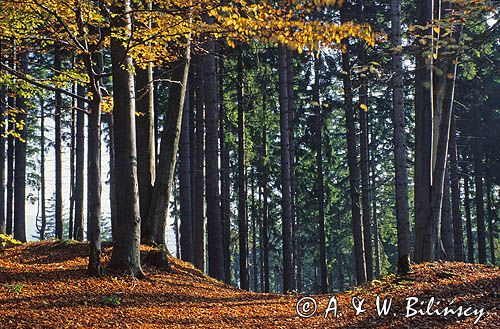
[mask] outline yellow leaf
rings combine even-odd
[[[440,30],[441,29],[437,26],[436,26],[433,28],[434,32],[439,34]]]
[[[367,112],[368,108],[367,105],[362,103],[361,105],[360,103],[360,107],[363,111]]]

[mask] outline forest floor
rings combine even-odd
[[[135,280],[130,276],[119,276],[109,273],[101,278],[89,278],[86,273],[87,245],[82,243],[56,242],[31,243],[0,250],[0,328],[78,328],[82,327],[109,328],[226,328],[395,328],[471,328],[478,317],[477,328],[498,328],[500,324],[500,269],[496,267],[451,262],[443,263],[430,263],[414,266],[412,273],[402,278],[392,275],[371,282],[348,292],[323,296],[313,296],[317,301],[318,309],[314,316],[307,318],[298,318],[295,305],[302,295],[281,295],[244,292],[211,279],[189,265],[176,259],[171,259],[172,268],[170,272],[161,272],[153,267],[145,267],[149,280]],[[406,298],[414,296],[426,304],[420,307],[425,310],[430,299],[436,298],[431,310],[441,309],[452,302],[450,307],[468,309],[462,317],[455,316],[421,315],[406,317]],[[382,299],[394,299],[388,316],[377,316],[375,301],[377,295]],[[363,306],[367,311],[356,317],[351,303],[354,296],[365,300]],[[325,309],[334,295],[338,303],[337,317],[331,312],[325,317]],[[104,247],[104,261],[109,262],[111,247]],[[303,305],[298,308],[304,312],[308,309]],[[484,314],[479,316],[479,309],[484,309]],[[144,248],[142,252],[147,253],[152,249]]]

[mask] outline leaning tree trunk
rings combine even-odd
[[[291,169],[290,165],[289,110],[287,80],[287,50],[284,46],[280,45],[278,58],[279,66],[279,95],[280,117],[280,133],[281,155],[281,168],[282,200],[281,218],[282,224],[283,254],[283,291],[288,292],[296,289],[295,276],[293,264],[293,243],[292,226],[291,201]]]
[[[25,209],[26,193],[26,173],[27,151],[27,140],[28,136],[27,131],[27,100],[22,96],[18,95],[16,99],[16,106],[19,112],[16,116],[17,122],[25,122],[25,125],[22,130],[19,130],[19,135],[15,142],[15,162],[14,185],[14,238],[22,242],[26,242],[26,236],[25,219],[26,213]],[[28,57],[26,53],[19,54],[19,61],[20,69],[23,73],[27,73],[27,63]]]
[[[158,177],[156,177],[149,209],[147,221],[154,224],[153,231],[146,234],[148,238],[146,242],[162,245],[162,250],[165,255],[161,260],[166,262],[167,245],[166,242],[166,232],[169,203],[172,191],[177,152],[179,145],[182,118],[190,60],[190,47],[187,45],[185,59],[176,63],[172,75],[172,82],[169,91],[169,95],[167,104],[165,114],[168,119],[164,123],[161,137],[158,170]],[[167,262],[161,265],[167,267]]]
[[[237,70],[237,93],[238,115],[238,173],[237,177],[238,183],[238,229],[239,251],[239,263],[240,289],[249,290],[249,265],[248,252],[249,254],[248,243],[247,202],[246,178],[245,159],[245,116],[243,104],[243,66],[242,51],[240,47],[238,51]]]
[[[114,106],[113,114],[114,120],[115,152],[115,178],[120,184],[120,188],[115,190],[115,197],[117,225],[116,235],[111,260],[109,266],[123,272],[128,272],[138,277],[143,277],[140,259],[140,218],[137,173],[135,125],[134,78],[131,72],[133,67],[132,59],[127,53],[127,49],[122,39],[112,35],[110,48],[113,74]],[[120,30],[120,35],[129,38],[131,34],[130,0],[123,0],[110,8],[113,15],[111,25],[113,30]]]
[[[391,22],[392,28],[392,36],[391,41],[393,49],[392,61],[393,79],[392,77],[393,99],[393,129],[395,176],[396,210],[396,216],[398,235],[398,272],[405,274],[409,272],[410,268],[410,229],[409,216],[408,193],[407,155],[406,142],[405,119],[404,99],[403,70],[402,52],[398,49],[401,47],[401,0],[392,0],[391,10],[392,10]],[[378,273],[380,276],[380,262],[378,259]]]
[[[61,135],[62,115],[62,95],[60,91],[55,91],[55,113],[54,117],[55,125],[55,139],[54,143],[55,151],[55,236],[58,240],[63,238],[62,199],[62,139]],[[62,65],[62,56],[60,47],[56,45],[54,52],[55,52],[54,67],[55,72],[54,75],[57,76],[60,74]]]
[[[349,48],[348,40],[344,39],[342,43],[344,50],[342,53],[342,69],[344,72],[343,76],[344,98],[344,108],[346,120],[347,137],[347,153],[349,173],[350,199],[352,218],[352,225],[354,244],[354,253],[355,263],[356,283],[359,284],[366,282],[366,271],[364,253],[363,231],[361,217],[359,186],[359,169],[357,160],[356,133],[354,114],[351,75]],[[341,11],[341,19],[343,22],[347,21],[345,5]]]
[[[320,282],[320,291],[324,294],[328,292],[328,276],[326,256],[325,220],[325,206],[323,162],[322,131],[323,129],[323,119],[320,102],[319,80],[319,68],[320,58],[315,58],[314,63],[314,79],[313,92],[314,112],[314,131],[316,154],[316,194],[318,210],[318,220],[319,256]]]

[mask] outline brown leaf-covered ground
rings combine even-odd
[[[405,298],[414,296],[425,302],[434,297],[440,304],[430,309],[441,309],[453,300],[452,306],[475,309],[485,308],[476,328],[500,328],[500,269],[496,267],[458,263],[432,263],[414,266],[414,272],[404,278],[390,276],[374,281],[352,291],[336,295],[338,303],[338,316],[334,318],[332,313],[325,319],[325,310],[331,296],[313,296],[317,301],[318,309],[315,315],[304,320],[296,315],[296,302],[304,296],[249,293],[222,284],[203,275],[188,264],[172,259],[172,273],[161,272],[152,267],[145,267],[149,280],[138,281],[129,276],[117,276],[109,273],[102,278],[91,278],[86,275],[86,261],[87,245],[78,243],[44,242],[25,244],[0,251],[0,328],[190,328],[369,328],[470,328],[478,316],[415,316],[406,318]],[[393,303],[389,316],[376,316],[375,298],[378,294],[382,299],[392,297]],[[364,306],[368,311],[356,317],[350,302],[353,296],[365,299]],[[109,261],[111,248],[105,247],[104,260]],[[144,248],[144,254],[151,249]]]

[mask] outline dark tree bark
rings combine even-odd
[[[63,230],[62,207],[63,203],[62,198],[62,141],[61,136],[62,114],[62,93],[56,90],[55,97],[55,112],[54,116],[55,126],[55,138],[54,142],[55,152],[55,236],[58,240],[63,238]],[[61,50],[57,44],[54,50],[55,54],[54,61],[54,76],[58,76],[61,72],[62,56]]]
[[[391,8],[392,12],[391,19],[392,30],[391,41],[394,51],[392,57],[392,69],[394,75],[392,79],[393,99],[393,130],[394,153],[395,175],[396,215],[398,234],[398,271],[404,274],[409,272],[410,268],[410,229],[409,216],[408,193],[407,155],[406,144],[405,117],[403,79],[403,63],[402,54],[399,48],[401,45],[401,4],[400,0],[392,0]],[[380,276],[380,260],[378,259],[377,271]]]
[[[328,276],[326,256],[325,220],[324,189],[323,156],[322,138],[323,122],[323,116],[320,103],[320,81],[319,72],[320,58],[315,58],[314,63],[314,79],[313,91],[314,115],[314,130],[316,154],[316,194],[318,210],[318,222],[319,254],[320,284],[320,289],[321,293],[328,293]]]
[[[474,138],[472,144],[473,160],[474,168],[475,190],[476,221],[477,228],[478,250],[478,259],[480,264],[485,264],[487,260],[486,247],[486,237],[484,215],[484,201],[483,178],[484,171],[483,166],[483,162],[481,116],[481,110],[479,106],[473,110],[472,117],[472,125],[474,127]]]
[[[182,119],[182,123],[179,148],[179,182],[180,204],[180,253],[181,259],[188,262],[192,262],[193,258],[193,252],[192,248],[193,244],[192,233],[192,223],[193,219],[192,212],[191,187],[191,176],[190,141],[190,131],[189,108],[190,110],[189,86],[185,98]]]
[[[114,141],[114,130],[113,117],[112,113],[105,115],[105,119],[107,123],[108,127],[108,140],[109,162],[109,192],[110,208],[111,224],[112,240],[114,243],[117,230],[116,205],[115,190],[116,190],[115,181],[115,169],[114,171],[115,164]]]
[[[7,174],[6,197],[6,235],[12,235],[13,231],[13,209],[14,187],[14,164],[15,160],[14,158],[15,152],[14,147],[15,149],[14,137],[10,133],[7,139],[8,150],[7,151]],[[14,108],[16,105],[16,101],[15,97],[9,96],[8,99],[8,108]],[[15,128],[13,121],[9,119],[8,128],[9,131],[13,131]],[[8,92],[12,92],[10,89]]]
[[[75,169],[76,147],[76,122],[77,102],[75,96],[71,100],[71,126],[70,149],[70,186],[69,209],[68,232],[68,239],[73,240],[74,217],[75,203]],[[72,91],[75,95],[77,91],[77,85],[75,81],[72,85]]]
[[[251,213],[252,239],[252,265],[253,274],[252,272],[253,284],[253,291],[258,292],[258,277],[257,254],[257,240],[256,209],[257,209],[255,201],[255,185],[253,177],[255,177],[255,172],[252,167],[252,171],[250,174],[251,179],[250,184],[250,201]]]
[[[246,174],[245,141],[245,117],[243,101],[243,75],[242,52],[241,47],[238,51],[237,70],[237,93],[238,115],[238,227],[239,249],[239,263],[240,289],[249,290],[250,282],[249,283],[248,234],[247,211],[247,196],[246,183],[247,179]]]
[[[16,106],[19,112],[16,116],[17,122],[25,121],[25,125],[22,130],[18,131],[19,136],[15,141],[15,161],[14,184],[14,238],[22,242],[26,242],[26,236],[25,219],[26,213],[25,209],[26,193],[26,182],[27,140],[28,135],[27,132],[27,108],[26,99],[22,96],[18,95],[16,99]],[[21,72],[27,73],[28,64],[27,63],[28,58],[26,53],[21,53],[18,58]]]
[[[40,197],[41,213],[40,215],[41,219],[39,231],[39,236],[40,240],[45,240],[46,224],[46,210],[45,203],[46,199],[45,182],[45,118],[44,103],[43,98],[41,98],[40,105],[40,167]]]
[[[429,219],[431,216],[431,181],[432,133],[432,91],[429,86],[432,86],[432,72],[431,68],[432,62],[428,63],[429,59],[424,49],[420,48],[416,55],[415,82],[415,182],[414,192],[415,234],[415,261],[420,262],[433,260],[435,247],[434,234],[434,229],[433,225],[429,225]],[[433,15],[432,0],[424,0],[422,1],[417,1],[417,24],[421,26],[426,26],[432,21]],[[429,30],[422,31],[422,35],[418,39],[424,39],[433,33]]]
[[[221,218],[219,180],[218,141],[218,132],[219,112],[217,78],[215,52],[215,42],[208,42],[204,47],[207,52],[202,61],[202,68],[204,87],[204,100],[206,112],[205,121],[206,133],[205,138],[206,150],[205,154],[206,164],[206,178],[205,176],[206,190],[207,220],[208,252],[208,272],[211,277],[224,281],[224,267]]]
[[[231,231],[230,224],[231,220],[230,197],[230,161],[229,148],[227,145],[225,133],[228,122],[224,104],[223,83],[222,77],[224,74],[224,61],[221,55],[218,66],[219,80],[220,117],[219,131],[219,135],[221,170],[221,218],[223,243],[224,265],[224,271],[225,283],[231,284],[231,258],[230,249]]]
[[[462,215],[460,205],[460,179],[458,167],[457,138],[456,133],[455,114],[453,113],[451,118],[450,137],[450,174],[451,196],[452,207],[453,229],[454,253],[454,261],[465,261],[463,239]]]
[[[205,188],[205,160],[204,156],[205,152],[205,116],[204,99],[203,76],[198,68],[195,81],[196,87],[196,115],[195,124],[196,128],[195,141],[195,163],[194,208],[193,238],[194,250],[193,260],[195,266],[202,271],[205,271]],[[201,60],[196,62],[201,68]]]
[[[84,167],[85,147],[85,115],[84,111],[85,103],[78,99],[77,104],[78,109],[76,121],[76,150],[75,173],[75,183],[74,196],[75,204],[74,227],[73,236],[75,240],[83,241],[84,205],[84,179],[85,171]],[[79,85],[77,87],[77,94],[83,97],[86,93],[86,87]]]
[[[447,171],[445,177],[443,196],[443,206],[441,224],[441,238],[443,242],[444,254],[442,258],[449,261],[453,261],[454,257],[453,227],[452,215],[451,210],[451,205],[450,184],[448,170]]]
[[[348,41],[344,39],[342,42],[344,49],[342,53],[342,69],[344,72],[343,76],[344,96],[344,108],[346,120],[347,137],[347,153],[349,173],[350,199],[352,218],[352,226],[354,242],[354,250],[356,281],[358,285],[366,282],[366,272],[364,252],[363,232],[361,215],[359,186],[360,180],[360,174],[357,159],[356,136],[356,129],[355,127],[352,88],[351,81],[351,71],[349,49]],[[346,11],[346,5],[341,9],[341,19],[344,23],[348,19]]]
[[[268,205],[268,199],[269,195],[268,186],[267,141],[266,110],[267,108],[266,93],[263,89],[262,98],[262,139],[261,156],[262,174],[261,183],[263,196],[262,211],[262,242],[263,246],[262,250],[263,264],[263,292],[270,292],[269,262],[269,228]]]
[[[0,234],[6,234],[6,227],[5,190],[5,173],[6,155],[5,138],[2,136],[5,132],[6,119],[7,107],[7,87],[3,86],[0,89],[0,118],[1,122],[0,127]],[[4,48],[4,44],[0,40],[0,60],[2,63],[6,62],[3,52]]]
[[[155,119],[154,98],[153,71],[152,64],[148,64],[147,69],[138,69],[135,77],[136,89],[136,111],[142,114],[136,118],[137,157],[138,183],[141,220],[141,238],[142,242],[146,242],[152,238],[146,235],[153,230],[152,225],[156,224],[148,221],[148,212],[151,201],[155,179],[155,167],[156,163],[155,148],[154,117]]]
[[[166,230],[170,197],[172,192],[176,160],[179,144],[181,130],[181,126],[187,83],[190,61],[190,49],[189,45],[185,51],[185,59],[174,64],[172,76],[172,82],[169,91],[169,95],[165,113],[168,118],[164,123],[161,137],[158,170],[158,175],[155,181],[147,222],[154,223],[153,232],[145,232],[146,243],[156,243],[162,245],[163,251],[166,252]],[[161,260],[165,261],[166,257]],[[163,266],[167,266],[166,262]]]
[[[495,245],[495,237],[494,214],[495,211],[492,204],[493,194],[492,196],[491,181],[487,176],[486,183],[486,193],[487,205],[488,227],[488,236],[490,259],[492,264],[494,265],[496,264]]]
[[[283,248],[283,291],[288,292],[294,290],[296,286],[293,256],[293,244],[291,202],[291,171],[290,162],[289,111],[287,79],[287,49],[283,46],[279,46],[279,95],[280,117],[280,130],[281,162],[282,207],[281,211]]]
[[[117,227],[114,246],[110,263],[110,267],[117,269],[122,272],[128,272],[138,277],[143,277],[140,259],[140,218],[137,173],[137,160],[135,129],[134,78],[130,71],[133,66],[132,59],[127,53],[127,49],[122,40],[111,36],[111,56],[113,73],[114,107],[113,111],[115,143],[115,179],[120,182],[120,188],[115,190],[115,196]],[[130,0],[123,0],[110,8],[114,16],[111,21],[112,28],[122,30],[125,37],[129,37],[131,33]]]
[[[466,219],[466,225],[467,247],[467,261],[470,263],[474,263],[474,241],[472,229],[472,223],[470,202],[469,177],[468,167],[466,163],[465,159],[463,159],[462,172],[464,183],[464,207]]]

